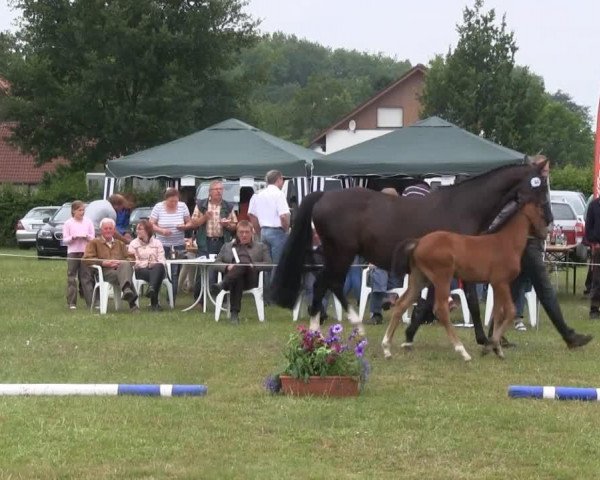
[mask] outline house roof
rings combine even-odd
[[[271,169],[278,169],[286,176],[306,176],[306,167],[313,159],[323,157],[314,151],[276,137],[246,123],[232,118],[182,138],[145,150],[107,162],[106,169],[108,176],[119,177],[135,176],[144,178],[193,176],[201,178],[214,178],[219,177],[238,178],[242,176],[262,176]]]
[[[0,183],[29,184],[39,184],[43,178],[44,173],[54,172],[59,165],[68,163],[63,159],[58,159],[40,166],[36,166],[34,156],[22,153],[18,148],[8,143],[8,139],[12,136],[13,130],[16,126],[16,122],[2,122],[0,125]]]
[[[480,137],[438,117],[434,116],[416,123],[408,127],[396,130],[381,136],[333,153],[323,158],[313,160],[313,174],[325,176],[338,175],[354,175],[359,176],[374,175],[389,176],[394,175],[477,174],[503,165],[522,163],[524,159],[524,154],[502,146]]]
[[[418,72],[425,74],[428,68],[421,64],[417,64],[398,79],[378,92],[374,95],[359,105],[353,110],[330,126],[321,131],[311,142],[312,145],[320,141],[331,131],[337,129],[342,125],[346,125],[348,121],[357,115],[361,111],[387,94],[396,88]]]

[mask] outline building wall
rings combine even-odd
[[[423,91],[424,79],[424,72],[417,71],[395,88],[375,100],[342,125],[326,134],[326,155],[380,136],[393,130],[393,129],[377,127],[377,108],[387,107],[396,108],[401,107],[403,111],[403,127],[409,126],[420,120],[420,112],[421,108],[420,97]],[[356,127],[354,131],[349,130],[349,120],[354,120]]]

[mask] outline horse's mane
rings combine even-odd
[[[530,166],[526,163],[521,164],[515,164],[503,165],[478,175],[469,177],[455,184],[443,186],[441,186],[436,190],[441,190],[446,191],[458,188],[462,188],[463,185],[469,186],[473,182],[487,179],[488,177],[496,174],[501,171],[515,168],[520,166],[520,168]]]

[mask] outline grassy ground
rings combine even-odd
[[[367,354],[373,370],[365,391],[358,399],[300,399],[267,395],[261,381],[282,363],[281,349],[293,327],[290,312],[269,306],[265,324],[259,324],[251,304],[244,305],[243,324],[236,328],[197,312],[179,312],[191,299],[182,295],[176,311],[133,316],[126,313],[92,314],[82,308],[69,313],[64,297],[66,275],[64,262],[0,256],[2,301],[0,313],[0,383],[204,383],[210,390],[205,398],[65,397],[2,397],[0,403],[0,478],[153,478],[261,479],[280,478],[524,479],[578,479],[595,477],[600,469],[600,449],[597,439],[600,428],[599,404],[595,403],[508,399],[506,391],[509,384],[560,385],[600,387],[598,363],[600,323],[587,320],[588,301],[566,293],[562,282],[560,299],[570,324],[580,331],[593,333],[597,338],[581,351],[568,351],[544,314],[539,330],[509,333],[519,347],[507,351],[507,361],[479,356],[471,329],[458,331],[475,359],[467,365],[452,351],[441,327],[425,327],[419,332],[415,351],[407,355],[397,351],[392,361],[383,360],[379,345],[385,326],[368,327],[369,348]],[[15,250],[0,250],[0,254],[23,254]]]

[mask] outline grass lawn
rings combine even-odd
[[[518,348],[506,350],[507,360],[480,356],[471,329],[458,330],[474,360],[466,365],[453,350],[440,326],[426,326],[419,332],[413,353],[399,352],[402,331],[396,338],[393,360],[384,360],[379,346],[385,326],[366,327],[371,344],[366,352],[373,369],[366,389],[358,399],[291,398],[266,394],[262,386],[263,378],[282,364],[282,349],[293,327],[291,312],[268,306],[265,324],[259,324],[252,303],[245,303],[240,327],[214,322],[212,313],[180,312],[192,299],[182,294],[174,311],[136,315],[110,312],[104,317],[80,307],[72,313],[65,308],[66,263],[59,261],[37,261],[30,252],[3,249],[0,254],[31,255],[31,259],[1,256],[0,383],[206,383],[209,394],[202,398],[77,397],[0,397],[0,478],[87,479],[109,478],[264,479],[296,478],[485,479],[580,479],[596,477],[600,469],[600,406],[597,402],[512,400],[506,396],[509,384],[599,387],[600,323],[587,320],[588,300],[567,293],[561,280],[560,300],[569,323],[579,331],[596,335],[593,342],[580,351],[569,351],[543,313],[539,330],[509,333]]]

